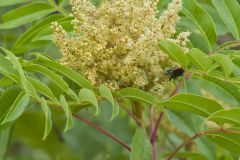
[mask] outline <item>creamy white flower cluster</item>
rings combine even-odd
[[[101,84],[105,84],[113,90],[118,90],[125,87],[136,87],[148,91],[154,92],[161,95],[169,78],[163,70],[167,67],[176,67],[178,64],[169,59],[169,57],[160,50],[158,46],[159,41],[166,39],[170,39],[175,43],[184,48],[186,44],[188,33],[181,33],[176,39],[172,39],[172,35],[176,34],[175,26],[179,18],[178,14],[182,6],[182,0],[173,0],[169,5],[167,10],[163,11],[159,18],[157,18],[159,14],[157,10],[157,4],[159,0],[104,0],[99,7],[95,7],[90,0],[71,0],[73,20],[74,31],[71,36],[57,23],[53,23],[52,27],[54,31],[56,45],[60,48],[63,55],[61,62],[65,65],[79,71],[97,87]]]

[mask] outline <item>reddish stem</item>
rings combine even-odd
[[[152,106],[150,113],[150,121],[151,131],[151,135],[154,131],[154,109]],[[153,141],[152,148],[152,160],[156,160],[156,141]]]
[[[124,106],[121,106],[133,119],[140,128],[142,126],[142,122],[130,111]]]
[[[197,138],[198,138],[205,135],[212,133],[229,133],[240,134],[240,130],[225,130],[221,128],[220,129],[212,130],[207,130],[203,132],[197,133],[191,137],[187,139],[175,149],[175,151],[171,153],[167,159],[168,160],[172,160],[172,159],[179,151],[182,147],[191,142]]]
[[[161,121],[164,115],[164,112],[161,112],[158,118],[155,126],[150,139],[151,144],[155,144],[157,136],[157,132],[160,126]]]
[[[94,128],[100,132],[104,134],[113,140],[121,145],[130,152],[131,152],[131,147],[120,139],[108,131],[94,123],[76,114],[73,114],[74,117],[78,120]]]
[[[161,112],[159,115],[158,119],[154,128],[154,132],[153,130],[150,141],[152,144],[152,145],[155,144],[157,137],[156,139],[158,129],[159,129],[161,121],[164,115],[164,112]],[[181,89],[184,84],[184,81],[180,82],[172,92],[169,97],[171,97],[177,94],[180,89]],[[187,81],[191,76],[191,74],[190,73],[186,73],[184,76],[185,81]]]

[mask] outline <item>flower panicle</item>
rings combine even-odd
[[[104,84],[113,90],[118,90],[125,87],[135,87],[158,94],[162,94],[169,79],[163,70],[167,67],[175,67],[179,65],[173,61],[159,49],[158,42],[165,39],[170,39],[175,43],[184,48],[187,41],[188,33],[180,33],[176,40],[172,38],[176,32],[175,28],[176,24],[179,19],[178,12],[181,10],[182,4],[181,0],[173,0],[169,5],[166,11],[163,11],[159,19],[157,17],[158,13],[157,8],[158,0],[103,0],[100,6],[96,7],[92,4],[90,0],[71,0],[73,21],[72,22],[74,29],[70,36],[58,23],[53,23],[52,27],[55,37],[55,42],[60,49],[63,55],[60,62],[82,73],[96,86]]]

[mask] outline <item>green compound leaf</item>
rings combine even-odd
[[[189,136],[190,137],[200,130],[202,130],[202,122],[201,118],[191,113],[180,112],[178,111],[168,110],[168,113],[167,111],[170,120],[175,126],[178,129]],[[197,139],[196,138],[195,142],[200,152],[206,157],[207,157],[212,160],[217,158],[216,157],[215,149],[216,151],[215,144],[205,137],[202,137]]]
[[[85,77],[76,72],[71,69],[64,66],[56,62],[49,59],[45,59],[47,58],[43,56],[39,56],[38,60],[37,60],[39,64],[43,65],[57,71],[58,72],[62,74],[73,81],[80,86],[84,88],[87,88],[93,90],[94,87],[93,86]]]
[[[63,7],[68,5],[69,4],[69,0],[59,0],[60,4],[59,2],[60,6],[62,6]]]
[[[130,155],[130,160],[151,160],[152,158],[152,146],[150,142],[146,137],[144,133],[144,129],[142,128],[138,128],[135,133],[133,139],[131,147],[132,149]]]
[[[193,160],[207,160],[207,158],[202,154],[197,153],[183,152],[179,152],[181,153],[177,153],[175,157],[184,159]]]
[[[12,126],[9,127],[5,129],[0,131],[0,159],[2,160],[6,159],[7,154],[9,145],[10,145],[11,134],[12,130]]]
[[[156,97],[148,93],[136,88],[134,88],[128,87],[130,88],[125,88],[120,90],[119,92],[123,97],[127,98],[141,102],[144,102],[150,104],[154,106],[158,106],[158,105],[160,102]]]
[[[13,84],[13,81],[10,79],[6,77],[4,77],[0,79],[0,87],[4,87],[9,86]]]
[[[63,109],[65,113],[67,120],[65,127],[64,132],[66,132],[72,128],[73,126],[73,121],[71,109],[66,100],[64,96],[62,94],[60,97],[60,102],[61,106]]]
[[[226,123],[231,124],[238,126],[240,126],[240,109],[238,108],[232,108],[234,109],[225,110],[221,110],[215,113],[210,116],[209,116],[208,120],[214,121],[214,122],[222,124]]]
[[[41,104],[45,117],[45,126],[44,135],[42,139],[43,140],[45,140],[50,133],[52,129],[52,122],[51,115],[51,111],[44,98],[41,98]]]
[[[50,27],[51,23],[51,22],[56,21],[62,18],[63,18],[63,16],[59,14],[56,14],[49,16],[45,18],[38,23],[34,25],[30,28],[24,33],[19,37],[12,48],[13,48],[12,50],[14,51],[24,46],[25,45],[29,44],[36,35],[42,30],[47,27]]]
[[[203,80],[203,78],[196,77],[192,77],[191,81],[194,83],[193,89],[194,88],[195,88],[201,91],[206,91],[213,96],[220,100],[224,101],[225,104],[228,104],[234,107],[240,105],[240,91],[238,86],[233,83],[223,81],[216,78],[212,77],[205,76]]]
[[[207,117],[219,110],[223,109],[223,108],[220,104],[213,100],[200,96],[192,94],[182,93],[183,94],[179,94],[165,101],[161,102],[161,104],[166,106],[167,108],[175,110],[193,113],[200,115],[204,117]]]
[[[3,65],[5,64],[6,66],[1,66],[0,68],[0,72],[7,77],[11,79],[19,85],[24,89],[26,93],[35,98],[37,98],[37,93],[35,89],[32,85],[26,78],[25,74],[22,68],[22,66],[18,60],[18,58],[11,52],[3,48],[0,48],[1,49],[4,51],[9,59],[9,62],[5,57],[5,62],[1,63]],[[2,57],[1,56],[0,61],[3,61],[4,59],[4,57]],[[14,71],[16,68],[17,73],[15,75]],[[12,66],[8,64],[12,63]]]
[[[22,86],[26,92],[26,93],[30,93],[27,83],[27,80],[21,65],[18,60],[16,56],[11,52],[1,47],[0,46],[0,50],[1,48],[6,54],[9,58],[14,67],[16,68],[19,74],[21,81]]]
[[[40,65],[29,63],[27,64],[25,64],[23,68],[27,71],[31,71],[43,74],[44,75],[51,79],[51,80],[65,92],[74,100],[78,102],[79,100],[79,99],[73,90],[69,88],[68,84],[58,75],[54,72],[50,70],[46,67]]]
[[[80,102],[87,102],[93,105],[96,109],[95,115],[98,115],[100,111],[99,110],[98,102],[96,97],[93,91],[86,88],[84,88],[80,90],[79,94]]]
[[[9,110],[1,123],[1,125],[3,125],[10,122],[14,121],[20,117],[23,113],[28,105],[30,98],[24,91],[22,91],[15,100],[13,104]]]
[[[240,138],[239,134],[233,133],[210,133],[212,134],[208,134],[208,138],[220,146],[231,152],[235,153],[239,155],[240,155]]]
[[[36,90],[40,93],[47,97],[53,101],[58,102],[57,98],[55,97],[51,89],[46,85],[39,80],[36,79],[31,77],[29,77],[27,78]]]
[[[182,49],[172,42],[165,40],[161,41],[160,41],[159,45],[161,49],[162,50],[166,53],[174,60],[180,64],[181,66],[186,67],[188,64],[188,60]]]
[[[225,2],[225,0],[211,0],[211,1],[213,5],[216,9],[219,15],[225,24],[228,29],[232,34],[235,39],[239,39],[239,33],[237,25],[235,22],[234,18],[231,12],[227,6],[227,5],[229,2],[230,1]],[[231,6],[233,5],[228,5]],[[239,13],[239,10],[238,11]],[[235,17],[236,19],[236,16]]]
[[[214,46],[216,42],[216,35],[215,24],[211,17],[208,14],[198,3],[196,0],[183,0],[183,8],[182,13],[192,21],[197,27],[200,32],[203,36],[205,40],[207,50],[210,51],[212,50],[212,46]]]
[[[26,5],[10,11],[2,16],[3,21],[4,22],[0,24],[0,29],[11,29],[22,25],[28,23],[35,21],[53,12],[55,9],[51,6],[46,3],[32,3]]]
[[[15,86],[7,88],[1,95],[0,98],[0,122],[2,122],[2,121],[6,115],[9,109],[13,104],[15,100],[18,96],[21,91],[21,89],[16,86]]]
[[[40,32],[31,40],[35,42],[38,41],[50,41],[54,40],[53,33],[52,29],[50,27],[46,27],[40,31]],[[64,18],[63,18],[56,22],[60,23],[58,24],[61,25],[64,30],[70,33],[71,32],[75,29],[74,28],[71,22],[72,22],[73,18],[74,17],[66,17]]]
[[[238,1],[234,0],[224,0],[225,4],[230,12],[231,12],[233,18],[235,22],[236,26],[238,30],[239,35],[240,33],[240,19],[239,14],[240,6]],[[235,37],[240,37],[238,36],[232,35]]]
[[[21,86],[21,82],[19,77],[18,72],[15,67],[14,69],[13,66],[9,59],[1,54],[0,55],[0,73],[14,82]]]
[[[119,113],[119,106],[117,102],[115,101],[114,100],[113,96],[110,90],[110,89],[103,85],[102,84],[99,88],[99,90],[100,96],[101,96],[107,99],[111,104],[113,109],[112,108],[112,113],[111,120],[113,120]]]
[[[193,49],[192,49],[188,52],[187,53],[188,58],[189,56],[190,61],[192,64],[197,66],[201,69],[206,72],[208,70],[209,70],[212,65],[212,60],[208,58],[208,57],[205,53],[200,50],[196,48]]]
[[[31,0],[2,0],[0,4],[0,7],[2,7],[14,5],[24,3],[31,2]]]
[[[210,58],[217,62],[222,68],[223,72],[224,70],[225,76],[225,77],[229,77],[230,75],[233,71],[233,63],[231,59],[226,55],[219,54],[215,54],[215,55],[210,56]]]

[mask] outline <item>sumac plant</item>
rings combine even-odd
[[[50,160],[54,159],[79,160],[178,160],[239,160],[240,150],[240,62],[239,42],[240,32],[240,3],[236,0],[68,0],[0,0],[0,12],[1,16],[0,31],[0,160]]]

